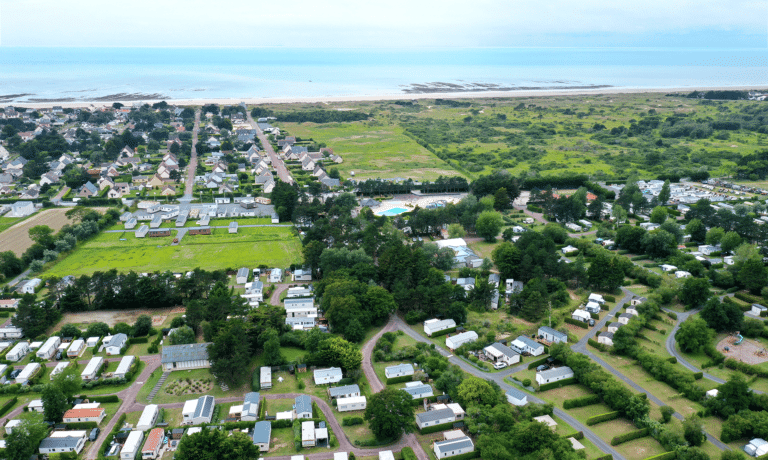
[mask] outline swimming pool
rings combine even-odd
[[[381,216],[393,216],[408,212],[408,209],[399,207],[395,207],[388,210],[376,212],[375,214]]]

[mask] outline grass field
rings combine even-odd
[[[18,222],[23,221],[20,225],[10,226],[2,228],[0,235],[0,252],[11,250],[18,256],[24,253],[33,243],[28,234],[29,229],[38,225],[46,225],[53,229],[55,232],[61,229],[66,224],[71,223],[65,214],[69,209],[63,208],[43,210],[23,219],[14,219]],[[4,225],[10,223],[4,221],[0,224]]]
[[[105,271],[114,268],[121,272],[134,271],[144,272],[165,271],[182,272],[199,267],[210,270],[262,265],[284,267],[301,261],[301,243],[289,227],[256,227],[239,229],[238,234],[229,234],[226,229],[215,229],[212,235],[185,236],[177,246],[171,246],[175,231],[171,237],[153,238],[136,238],[131,232],[119,233],[103,233],[54,263],[45,274],[58,276],[88,274],[98,271]]]

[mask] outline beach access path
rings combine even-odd
[[[286,167],[283,161],[275,152],[265,133],[259,128],[258,123],[254,121],[251,114],[247,112],[247,117],[248,121],[255,130],[256,128],[257,135],[264,149],[270,157],[272,166],[278,174],[278,178],[282,181],[289,184],[293,184],[293,179]]]
[[[194,182],[198,160],[197,155],[196,146],[198,142],[198,138],[201,110],[199,107],[195,113],[195,121],[192,136],[192,144],[190,161],[187,167],[187,176],[185,186],[185,192],[184,199],[191,200],[194,187]]]

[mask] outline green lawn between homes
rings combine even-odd
[[[45,273],[57,276],[90,274],[96,271],[106,271],[114,268],[122,272],[132,271],[149,272],[170,270],[176,272],[186,271],[202,266],[209,270],[262,265],[284,267],[301,261],[301,243],[289,227],[256,227],[252,228],[240,228],[237,234],[229,234],[226,229],[215,229],[212,235],[185,236],[177,247],[170,245],[176,234],[174,230],[171,237],[151,238],[136,238],[132,232],[118,233],[103,233],[61,259]]]

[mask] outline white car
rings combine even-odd
[[[498,362],[493,365],[494,369],[498,369],[497,370],[507,367],[507,363],[502,362]]]

